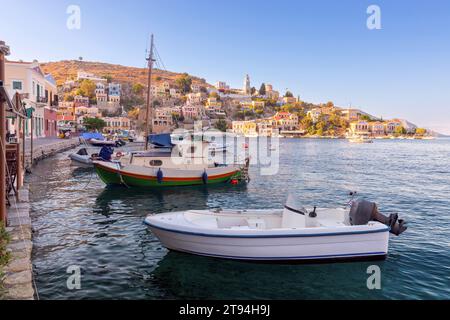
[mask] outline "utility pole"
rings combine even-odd
[[[4,97],[0,96],[0,137],[1,141],[0,146],[0,224],[6,224],[6,165],[5,161],[6,147],[6,114],[4,104]],[[4,41],[0,41],[0,86],[3,87],[5,82],[5,56],[10,55],[10,49],[6,45]]]
[[[146,143],[145,146],[145,150],[148,150],[149,143],[148,138],[151,130],[150,117],[150,112],[152,100],[151,93],[152,74],[153,68],[154,56],[153,58],[154,44],[154,36],[152,33],[151,38],[151,44],[149,57],[147,58],[148,64],[148,82],[147,99],[146,120],[146,124],[145,139]]]

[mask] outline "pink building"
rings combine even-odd
[[[45,137],[56,137],[58,136],[57,125],[57,111],[53,109],[49,108],[45,108],[44,111],[44,127]]]
[[[183,115],[185,119],[194,120],[196,120],[201,119],[202,115],[203,117],[202,106],[198,105],[186,105],[182,107],[182,115]]]

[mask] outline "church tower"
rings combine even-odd
[[[246,94],[250,95],[251,93],[251,87],[250,78],[248,74],[247,74],[244,81],[244,85],[243,90],[244,94]]]

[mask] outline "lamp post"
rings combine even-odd
[[[0,137],[1,141],[0,146],[0,224],[6,224],[6,165],[5,161],[6,145],[6,114],[4,106],[4,97],[0,96]],[[10,55],[10,50],[4,41],[0,41],[0,86],[4,86],[5,78],[5,56]]]

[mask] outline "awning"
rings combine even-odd
[[[174,146],[171,141],[171,137],[170,134],[156,134],[154,135],[150,135],[148,138],[149,142],[154,145],[161,148],[171,148]]]

